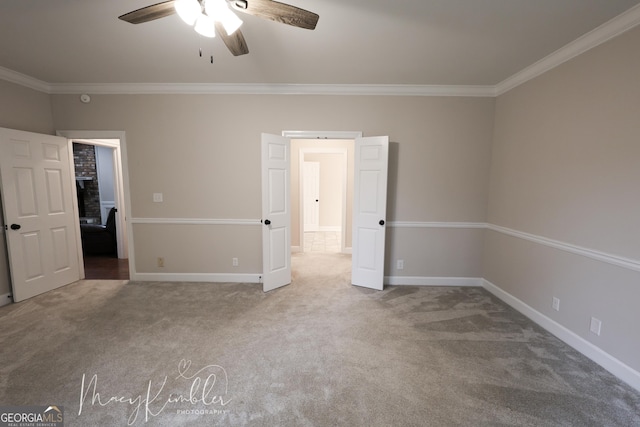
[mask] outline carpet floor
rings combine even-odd
[[[312,426],[640,426],[640,394],[485,291],[481,288],[386,286],[383,292],[350,286],[350,256],[341,254],[294,254],[292,285],[264,294],[258,284],[142,283],[119,281],[82,281],[20,303],[0,307],[0,405],[63,405],[66,426],[203,426],[207,425]]]

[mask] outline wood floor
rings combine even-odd
[[[115,257],[101,256],[85,256],[84,259],[85,275],[85,279],[100,280],[129,280],[129,272],[128,259],[119,259]]]

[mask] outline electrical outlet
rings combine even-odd
[[[559,311],[560,307],[560,302],[559,298],[553,297],[552,306],[553,309],[557,311]]]
[[[602,323],[599,319],[593,317],[592,316],[590,326],[590,331],[595,334],[595,335],[600,336]]]
[[[163,194],[161,193],[153,193],[153,202],[154,202],[158,203],[163,202]]]
[[[235,268],[236,267],[239,265],[239,261],[237,257],[236,259],[235,256],[232,260],[232,264]]]
[[[398,270],[403,270],[404,268],[404,260],[398,258],[396,268]]]
[[[164,257],[158,257],[157,260],[157,266],[160,267],[164,267],[165,265]]]

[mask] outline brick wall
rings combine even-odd
[[[73,149],[76,177],[89,177],[93,179],[84,182],[84,191],[77,185],[79,211],[81,217],[97,218],[100,222],[100,202],[96,164],[95,150],[94,146],[76,143],[73,143]]]

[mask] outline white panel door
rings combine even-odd
[[[356,138],[355,143],[353,224],[352,277],[352,284],[379,290],[383,290],[385,243],[386,201],[388,161],[388,136],[378,137]]]
[[[290,228],[291,217],[290,206],[290,138],[267,134],[262,134],[262,154],[261,158],[262,168],[262,219],[263,263],[263,288],[265,292],[291,283],[291,252],[290,245],[291,241]]]
[[[303,164],[303,171],[304,223],[304,231],[319,231],[319,205],[320,183],[320,162],[309,162],[305,161]]]
[[[68,142],[65,138],[0,128],[0,168],[4,214],[7,229],[6,233],[14,301],[17,302],[79,280],[79,268],[77,239],[78,221],[73,211],[74,181],[70,173],[71,167]]]

